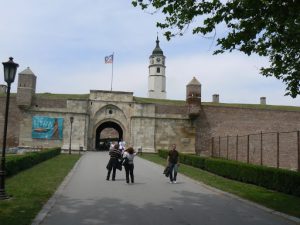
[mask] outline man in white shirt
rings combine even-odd
[[[123,142],[122,138],[119,143],[119,151],[120,149],[122,156],[125,150],[125,146],[126,144],[124,140]]]

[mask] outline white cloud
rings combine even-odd
[[[201,81],[203,101],[211,101],[211,94],[219,93],[221,102],[258,103],[261,96],[266,96],[268,104],[293,105],[300,105],[299,100],[284,96],[285,88],[281,81],[271,78],[267,78],[260,76],[258,68],[267,63],[265,59],[254,56],[249,57],[236,53],[212,56],[212,40],[191,35],[189,31],[185,36],[176,38],[168,42],[161,36],[162,32],[155,27],[156,19],[161,18],[159,14],[152,16],[143,12],[139,9],[131,6],[131,1],[118,0],[112,1],[96,0],[54,0],[50,1],[40,0],[29,0],[22,2],[15,0],[1,2],[0,12],[0,57],[4,62],[12,55],[20,65],[19,72],[29,66],[38,75],[37,86],[37,92],[66,93],[88,93],[92,89],[99,89],[110,90],[111,74],[111,65],[104,64],[104,57],[115,51],[114,76],[113,89],[123,91],[133,91],[136,96],[147,97],[148,67],[148,58],[155,46],[156,32],[160,32],[160,44],[167,58],[167,94],[169,99],[185,99],[185,85],[195,76]],[[13,91],[16,91],[16,81],[13,85]]]

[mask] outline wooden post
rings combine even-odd
[[[211,157],[215,156],[214,155],[213,152],[214,154],[214,137],[212,137],[211,141],[212,139],[212,144]]]
[[[236,161],[238,161],[238,143],[239,145],[238,140],[238,134],[236,137]]]
[[[219,155],[218,155],[220,159],[220,151],[221,141],[221,137],[219,135]]]
[[[228,161],[229,147],[229,138],[227,134],[227,143],[226,154],[226,158]]]
[[[279,168],[279,132],[277,132],[277,168]]]
[[[297,131],[297,143],[298,147],[297,145],[298,153],[298,172],[300,172],[300,131]]]
[[[260,151],[260,165],[263,165],[263,138],[262,140],[263,136],[262,137],[263,134],[261,130],[260,142],[261,146]]]
[[[249,139],[249,135],[247,135],[247,162],[249,165],[249,146],[250,148]]]

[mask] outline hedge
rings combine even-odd
[[[218,159],[185,154],[180,153],[179,156],[180,163],[186,164],[195,167],[202,169],[227,178],[264,187],[270,189],[300,197],[300,173],[298,172],[287,170],[255,165],[248,164],[240,162],[222,159]],[[162,150],[158,150],[158,155],[166,159],[169,151]]]
[[[23,155],[16,155],[7,157],[6,162],[6,176],[8,177],[14,175],[23,170],[33,167],[33,166],[46,160],[54,157],[60,154],[61,150],[60,148],[52,148],[54,149],[43,150],[39,152],[33,152],[27,153]]]

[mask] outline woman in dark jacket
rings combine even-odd
[[[112,177],[112,181],[115,181],[116,171],[117,165],[118,167],[119,160],[121,157],[121,152],[119,151],[119,147],[117,143],[111,151],[109,151],[110,158],[109,162],[107,166],[108,173],[107,174],[106,180],[109,180],[110,178],[111,171],[113,170]]]

